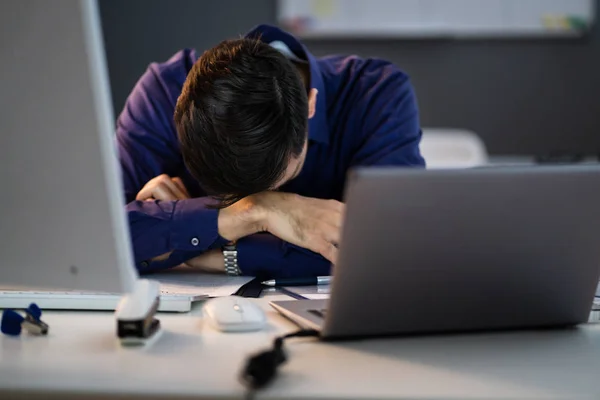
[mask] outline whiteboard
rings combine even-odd
[[[533,37],[581,36],[591,28],[594,21],[596,0],[278,0],[277,16],[280,25],[299,37],[367,37],[371,36],[412,37]]]

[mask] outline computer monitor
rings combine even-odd
[[[78,0],[72,1],[20,0],[0,3],[0,188],[0,283],[30,287],[103,291],[119,293],[130,292],[137,278],[132,257],[114,138],[114,123],[98,9],[95,1]]]

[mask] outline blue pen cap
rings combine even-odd
[[[3,312],[1,324],[1,332],[7,335],[16,336],[20,335],[24,318],[21,314],[18,313],[13,310],[8,309]]]
[[[30,315],[36,320],[40,320],[42,313],[41,309],[34,303],[31,303],[27,309],[26,308],[26,312]]]

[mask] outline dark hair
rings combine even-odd
[[[201,55],[189,73],[177,102],[174,118],[184,162],[192,175],[206,192],[218,200],[218,207],[226,207],[249,195],[271,189],[283,176],[291,158],[300,156],[307,137],[308,103],[307,94],[300,75],[293,64],[277,50],[259,40],[247,39],[225,41]]]

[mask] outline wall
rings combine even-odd
[[[235,37],[243,34],[257,24],[275,21],[275,4],[273,0],[221,0],[217,1],[195,0],[99,0],[108,64],[116,116],[122,110],[125,100],[136,82],[146,69],[149,63],[156,61],[165,61],[180,49],[187,47],[195,48],[200,52],[227,38]]]
[[[597,26],[588,38],[572,40],[412,41],[394,40],[306,41],[313,54],[349,53],[390,59],[410,74],[418,94],[423,126],[470,128],[483,138],[492,154],[539,154],[560,150],[600,154],[600,30]],[[272,23],[275,19],[275,0],[224,0],[218,1],[178,0],[171,1],[157,0],[101,0],[100,4],[116,112],[120,112],[128,93],[149,62],[166,59],[177,50],[186,46],[204,49],[225,38],[242,34],[254,25],[263,22]],[[600,23],[600,6],[597,19]]]

